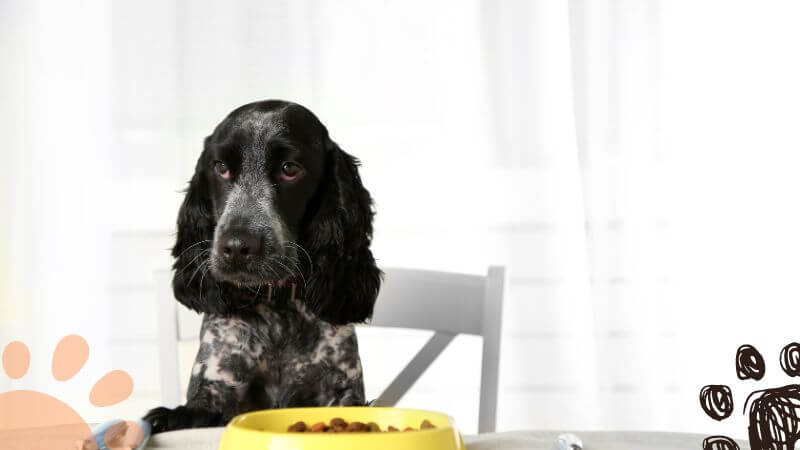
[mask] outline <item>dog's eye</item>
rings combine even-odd
[[[293,162],[288,161],[281,164],[281,178],[285,180],[293,180],[297,178],[301,173],[303,169],[300,165]]]
[[[226,164],[223,163],[219,161],[217,161],[214,165],[215,172],[222,178],[226,180],[230,179],[231,175],[230,171]]]

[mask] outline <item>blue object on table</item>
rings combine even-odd
[[[115,419],[95,426],[92,431],[92,435],[97,446],[98,450],[110,450],[106,443],[106,435],[113,426],[126,422],[119,419]],[[151,426],[147,421],[141,420],[132,421],[141,429],[143,436],[139,444],[133,449],[138,450],[143,450],[147,443],[151,434]]]
[[[564,433],[559,435],[558,435],[556,443],[556,450],[583,450],[583,444],[580,438],[575,435],[571,433]]]

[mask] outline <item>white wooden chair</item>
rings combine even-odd
[[[434,331],[433,335],[374,403],[378,406],[394,406],[454,338],[458,334],[482,335],[483,342],[479,413],[479,433],[495,431],[498,393],[498,374],[503,302],[505,283],[505,268],[491,265],[486,276],[397,268],[384,268],[385,276],[370,326],[411,328]],[[181,402],[178,362],[178,341],[198,340],[201,317],[174,301],[170,285],[171,272],[165,270],[156,272],[156,281],[158,288],[160,379],[163,405],[174,406]]]

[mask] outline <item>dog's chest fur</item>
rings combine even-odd
[[[200,348],[193,369],[187,396],[187,406],[210,408],[222,412],[227,418],[247,410],[307,406],[364,405],[363,378],[354,325],[335,326],[316,317],[300,302],[286,295],[273,295],[238,315],[225,317],[205,314],[200,337]]]

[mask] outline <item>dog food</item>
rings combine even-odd
[[[334,433],[343,432],[382,432],[380,426],[373,422],[365,423],[356,421],[348,423],[343,419],[338,417],[330,420],[329,424],[320,421],[309,426],[304,422],[300,421],[288,427],[288,432],[330,432]],[[437,428],[427,419],[422,421],[420,426],[420,430]],[[386,432],[397,432],[401,430],[393,426],[388,426]],[[417,429],[411,427],[407,427],[402,431],[417,431]]]

